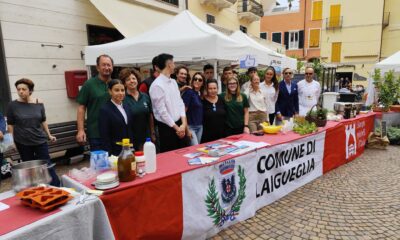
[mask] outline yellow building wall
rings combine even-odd
[[[196,16],[205,22],[206,22],[206,14],[212,14],[215,18],[215,25],[234,31],[239,30],[241,25],[247,27],[247,33],[259,37],[260,29],[260,21],[255,21],[250,23],[246,21],[239,19],[237,12],[237,7],[238,1],[229,8],[226,8],[219,10],[209,5],[201,4],[199,0],[189,0],[188,3],[188,10],[192,12]]]
[[[341,42],[341,56],[338,69],[337,72],[354,72],[364,77],[368,77],[369,73],[374,65],[378,60],[380,51],[382,28],[383,0],[324,0],[323,9],[323,26],[321,38],[321,54],[322,62],[331,63],[332,47],[332,42]],[[326,29],[326,23],[330,16],[330,6],[336,4],[341,4],[340,14],[342,17],[342,27],[334,29]],[[339,65],[355,65],[355,68],[344,68]]]
[[[400,0],[386,0],[385,5],[385,12],[390,13],[389,18],[389,25],[385,27],[383,31],[382,44],[381,60],[385,59],[400,50]]]

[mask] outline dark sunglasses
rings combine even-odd
[[[203,82],[203,79],[201,78],[193,78],[193,81]]]
[[[305,73],[305,75],[313,75],[313,73]]]
[[[284,75],[292,75],[294,73],[290,72],[285,72]]]

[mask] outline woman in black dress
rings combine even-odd
[[[217,140],[226,136],[225,130],[226,112],[224,103],[222,98],[218,98],[218,84],[216,80],[208,80],[206,84],[206,95],[203,101],[203,114],[204,118],[203,125],[203,133],[201,142],[203,143],[212,141]]]

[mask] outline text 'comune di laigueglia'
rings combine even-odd
[[[258,161],[257,170],[259,174],[265,174],[275,168],[277,169],[283,167],[291,162],[304,158],[309,155],[315,153],[316,140],[313,140],[306,143],[302,143],[298,145],[291,148],[266,155],[261,156]],[[270,193],[277,189],[286,184],[302,177],[315,169],[315,161],[313,157],[304,161],[297,165],[282,172],[279,172],[266,178],[260,190],[256,184],[256,198],[263,196],[264,193]]]

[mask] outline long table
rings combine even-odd
[[[269,143],[270,145],[244,154],[240,156],[225,155],[218,161],[210,164],[199,166],[190,166],[183,155],[194,151],[201,146],[190,147],[157,155],[157,172],[128,183],[123,183],[117,188],[105,191],[101,199],[105,206],[115,237],[119,239],[203,239],[214,235],[226,227],[254,216],[258,209],[271,203],[324,174],[354,159],[363,153],[368,135],[373,129],[374,113],[360,115],[355,118],[336,122],[328,121],[327,125],[316,133],[302,136],[292,132],[284,134],[257,136],[245,134],[232,136],[225,140],[244,140]],[[94,188],[91,184],[93,179],[80,183],[64,175],[63,180],[65,184],[83,188]]]
[[[97,198],[91,198],[78,204],[81,199],[81,195],[77,194],[77,196],[59,209],[46,213],[22,205],[16,197],[14,191],[0,193],[0,203],[6,203],[10,208],[0,211],[0,239],[27,239],[31,240],[40,239],[58,240],[63,239],[87,239],[112,240],[114,237],[104,206],[101,200]]]

